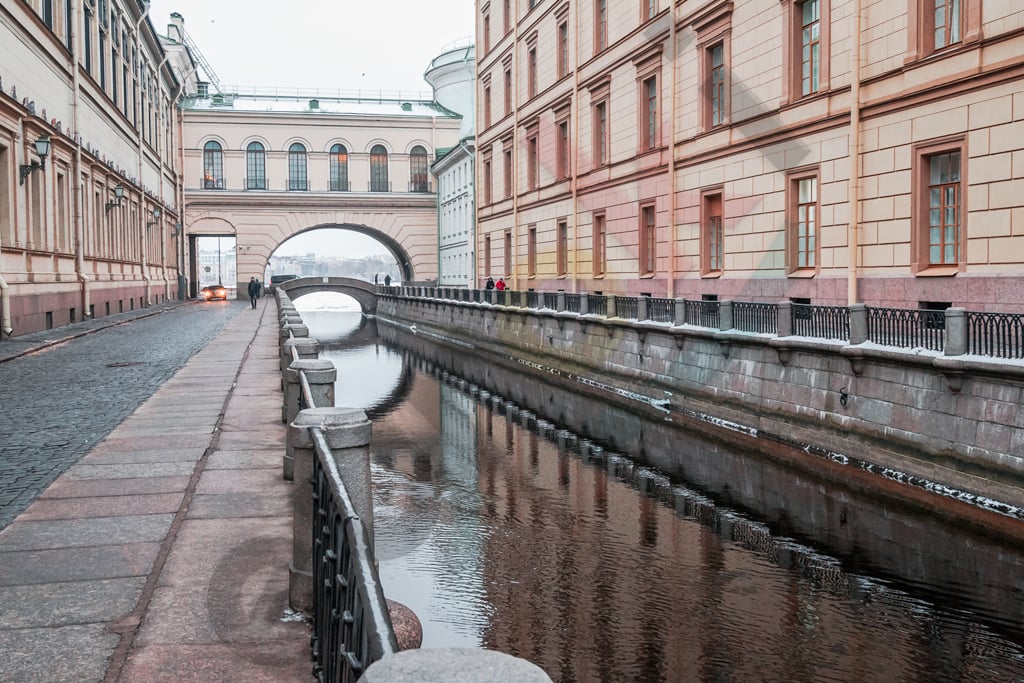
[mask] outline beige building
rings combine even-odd
[[[83,0],[79,2],[28,1],[3,3],[0,15],[0,304],[3,337],[45,329],[94,316],[102,316],[159,302],[177,296],[179,251],[175,228],[179,221],[175,157],[177,142],[172,114],[180,89],[171,67],[183,69],[172,52],[166,52],[139,3],[120,0]]]
[[[1021,310],[1024,295],[1019,283],[1024,247],[1024,5],[980,0],[712,0],[613,2],[605,0],[492,0],[478,5],[478,272],[504,273],[517,288],[771,301],[791,299],[841,305],[851,302],[897,307],[961,305],[977,310]]]

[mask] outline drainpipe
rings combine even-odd
[[[669,73],[671,81],[670,90],[670,101],[667,109],[670,117],[669,136],[669,163],[668,167],[669,209],[669,252],[668,279],[666,293],[666,297],[672,300],[675,296],[676,254],[675,208],[675,158],[676,118],[674,111],[677,93],[676,62],[676,16],[675,3],[671,3],[670,8],[670,66]]]
[[[850,178],[848,186],[848,198],[850,218],[848,228],[848,305],[858,304],[859,236],[860,192],[860,163],[861,137],[860,132],[861,110],[861,94],[860,83],[863,55],[860,38],[862,22],[862,0],[854,0],[853,17],[853,76],[851,84],[850,125]]]
[[[81,46],[77,43],[81,38],[78,29],[78,21],[72,21],[72,27],[70,64],[73,80],[72,117],[72,138],[75,144],[73,162],[74,177],[71,185],[73,193],[73,219],[75,235],[75,276],[81,288],[82,318],[87,319],[91,317],[91,294],[89,288],[89,277],[85,274],[84,253],[85,230],[84,221],[84,193],[82,185],[82,144],[80,135],[79,118],[81,90],[78,56],[81,52]],[[73,0],[70,10],[77,19],[80,12],[79,5]]]
[[[9,285],[0,273],[0,322],[1,328],[3,335],[9,337],[13,332],[12,322],[10,308],[10,298]]]

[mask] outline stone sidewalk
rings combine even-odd
[[[291,553],[291,484],[280,477],[286,429],[280,421],[281,401],[275,301],[264,298],[257,311],[241,313],[125,421],[49,487],[43,495],[0,533],[0,680],[11,683],[21,681],[305,681],[310,679],[309,628],[287,609],[288,569]]]

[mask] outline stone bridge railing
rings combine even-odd
[[[372,496],[370,470],[371,424],[362,410],[334,406],[334,384],[337,374],[332,362],[319,359],[319,343],[312,338],[285,290],[276,290],[280,327],[280,365],[283,375],[282,421],[289,424],[283,478],[296,482],[293,495],[293,552],[289,575],[289,600],[292,608],[312,615],[312,654],[315,676],[322,681],[380,682],[400,680],[441,681],[449,680],[551,682],[543,671],[527,661],[503,653],[478,649],[446,649],[418,650],[423,635],[418,621],[409,609],[385,598],[374,553]]]

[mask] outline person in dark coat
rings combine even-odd
[[[384,284],[386,287],[390,287],[391,282],[391,278],[389,274],[386,274],[384,280]]]
[[[495,284],[493,278],[489,277],[488,278],[485,284],[485,289],[490,290],[494,289],[495,288]]]
[[[255,276],[252,276],[248,284],[247,291],[250,298],[252,310],[257,308],[257,301],[260,291],[260,283],[256,280]]]

